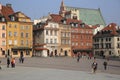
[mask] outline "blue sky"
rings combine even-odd
[[[31,17],[32,20],[37,19],[41,18],[40,17],[48,15],[49,11],[51,13],[57,13],[59,12],[59,8],[62,0],[0,0],[0,2],[2,5],[6,5],[6,3],[8,3],[12,4],[12,6],[14,10],[14,11],[18,12],[16,11],[20,11],[22,12],[28,16]],[[96,9],[100,8],[103,16],[106,23],[107,24],[112,23],[110,22],[118,23],[116,24],[120,25],[120,0],[64,0],[65,5],[68,6],[78,7],[83,8],[87,8]]]

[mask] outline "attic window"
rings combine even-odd
[[[3,16],[2,21],[3,22],[5,22],[5,18]]]
[[[81,27],[85,27],[85,23],[79,24],[81,25]]]
[[[74,25],[72,22],[71,24],[72,28]]]
[[[66,24],[66,20],[63,20],[63,24]]]
[[[76,22],[75,26],[78,27],[78,24]]]
[[[11,21],[15,21],[15,17],[13,16],[11,16]]]

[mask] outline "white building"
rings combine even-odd
[[[112,23],[110,24],[101,31],[96,34],[93,39],[94,54],[96,55],[103,56],[103,57],[106,56],[120,56],[120,30],[116,24],[114,23]]]
[[[56,55],[58,53],[57,49],[58,51],[58,41],[59,35],[58,37],[59,33],[59,24],[58,23],[51,20],[50,15],[49,17],[44,19],[44,22],[42,18],[42,20],[35,20],[39,22],[40,23],[37,23],[35,22],[36,25],[34,27],[34,46],[35,44],[34,48],[34,52],[35,56],[44,56],[44,57]]]

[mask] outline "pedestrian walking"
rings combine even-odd
[[[104,70],[108,69],[107,68],[107,61],[105,61],[103,62]]]
[[[79,52],[77,55],[77,62],[79,62],[81,56]]]
[[[92,69],[93,73],[96,73],[98,64],[97,63],[94,59],[94,62],[92,64]]]
[[[11,67],[14,68],[15,68],[15,58],[12,58],[11,61]]]
[[[2,68],[0,64],[0,69],[2,69]],[[1,60],[0,59],[0,63],[1,65]]]
[[[10,63],[10,59],[11,59],[9,55],[7,57],[7,68],[9,68]]]

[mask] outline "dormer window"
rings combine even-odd
[[[85,23],[79,24],[81,25],[81,27],[85,27]]]
[[[66,24],[66,20],[63,20],[63,24]]]
[[[15,17],[13,16],[11,16],[11,21],[15,21]]]
[[[5,18],[3,16],[2,18],[2,22],[5,22]]]
[[[76,22],[75,26],[78,27],[78,24]]]
[[[74,25],[72,22],[71,24],[72,28]]]
[[[60,21],[64,24],[66,24],[66,18],[64,18]]]

